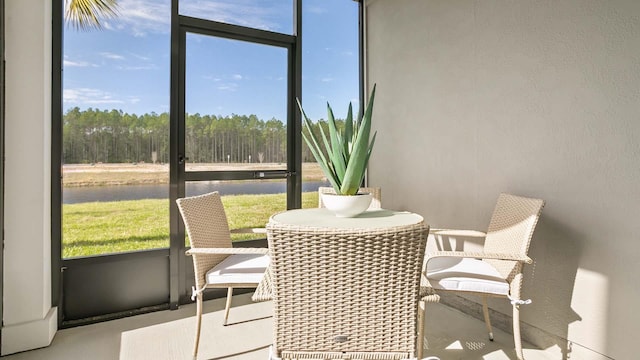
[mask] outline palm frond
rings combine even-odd
[[[118,0],[65,0],[65,19],[68,24],[79,30],[102,29],[101,19],[118,17]]]

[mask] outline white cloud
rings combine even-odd
[[[324,7],[316,5],[312,5],[312,6],[307,7],[307,12],[313,14],[322,14],[327,13],[327,9]]]
[[[142,55],[134,53],[128,53],[132,56],[140,60],[147,61],[151,60],[151,58],[147,56]]]
[[[159,68],[154,64],[149,64],[147,65],[132,65],[122,66],[118,66],[117,69],[122,70],[130,71],[145,70],[154,70]]]
[[[64,89],[63,94],[63,102],[65,107],[72,106],[79,106],[83,105],[87,106],[91,106],[107,104],[122,104],[127,103],[127,101],[114,97],[111,93],[103,91],[99,89],[87,88],[76,88],[74,89]]]
[[[271,7],[255,5],[255,0],[220,0],[214,1],[192,0],[182,0],[180,14],[212,20],[273,31],[278,31],[281,26],[274,18],[280,16],[286,11],[292,11],[292,7],[282,0],[276,3],[282,6],[276,7],[272,5]]]
[[[263,77],[265,78],[263,79],[270,81],[281,81],[285,79],[283,76],[273,77],[275,76],[268,75]]]
[[[132,53],[129,53],[130,57],[137,58],[132,61],[126,61],[131,59],[126,57],[123,55],[111,52],[102,52],[98,54],[108,60],[124,61],[129,64],[123,65],[117,65],[116,69],[129,71],[130,70],[153,70],[158,69],[157,65],[149,62],[150,58],[148,57]],[[140,61],[135,60],[139,59]]]
[[[102,22],[102,26],[107,30],[115,30],[114,26],[111,23],[109,19],[103,19]]]
[[[321,82],[331,82],[335,79],[334,78],[328,77],[323,77],[325,78],[321,78]]]
[[[97,67],[97,65],[84,61],[73,61],[65,59],[63,61],[63,67]]]
[[[180,5],[180,13],[184,15],[257,28],[265,30],[278,31],[281,26],[276,19],[282,15],[283,11],[292,11],[290,5],[286,5],[286,2],[276,2],[283,5],[273,8],[267,8],[263,6],[257,6],[253,4],[254,0],[220,0],[214,1],[206,0],[181,0]],[[150,33],[170,33],[171,0],[119,0],[119,15],[113,20],[104,21],[105,29],[117,31],[130,31],[134,36],[141,37],[146,36]]]
[[[237,91],[238,87],[238,84],[236,83],[225,83],[217,86],[216,88],[221,91],[226,91],[233,92]]]
[[[118,16],[113,20],[107,22],[105,28],[117,31],[128,31],[137,37],[143,37],[150,33],[170,33],[170,24],[171,4],[170,0],[120,0],[118,3],[119,11]]]
[[[237,88],[238,86],[237,81],[250,79],[249,77],[239,74],[232,74],[230,75],[226,74],[221,76],[209,75],[203,75],[202,77],[203,79],[217,83],[217,88],[220,89]]]
[[[109,52],[101,52],[100,55],[105,58],[115,60],[124,60],[125,58],[124,56],[117,54]]]
[[[210,80],[214,82],[218,82],[222,81],[222,79],[218,77],[215,77],[211,75],[204,75],[202,78],[206,80]]]

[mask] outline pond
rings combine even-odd
[[[129,185],[107,186],[65,187],[63,190],[63,203],[68,204],[90,202],[99,202],[129,200],[150,199],[169,199],[169,184],[154,184],[152,185]],[[201,182],[192,182],[187,185],[187,196],[198,195],[213,191],[219,191],[221,195],[252,194],[265,194],[286,193],[286,182],[258,181],[230,182],[206,181]],[[313,182],[302,182],[302,192],[314,192],[321,186],[330,186],[328,182],[317,181]]]

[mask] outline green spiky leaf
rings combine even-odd
[[[338,194],[347,195],[355,195],[362,184],[377,135],[375,132],[370,142],[371,124],[376,85],[374,85],[365,111],[360,119],[353,120],[352,106],[350,103],[343,132],[339,132],[333,112],[329,104],[327,104],[328,118],[328,137],[325,133],[323,127],[319,126],[324,148],[320,147],[320,143],[312,131],[312,123],[305,113],[299,100],[298,105],[303,116],[303,137],[314,157]],[[305,136],[305,130],[309,135]]]
[[[333,112],[329,104],[327,104],[328,120],[329,129],[331,142],[330,149],[327,149],[332,163],[335,171],[339,179],[343,179],[346,171],[346,167],[348,162],[348,158],[345,158],[345,152],[343,151],[343,147],[342,142],[337,126]]]

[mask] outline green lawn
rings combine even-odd
[[[63,254],[65,258],[169,247],[169,199],[158,200],[142,200],[67,204],[63,205],[62,224]],[[229,222],[230,228],[263,227],[272,214],[286,209],[285,194],[269,194],[267,195],[231,195],[222,197]],[[317,192],[302,193],[303,208],[317,207],[318,197]],[[233,240],[243,240],[250,237],[241,235]]]

